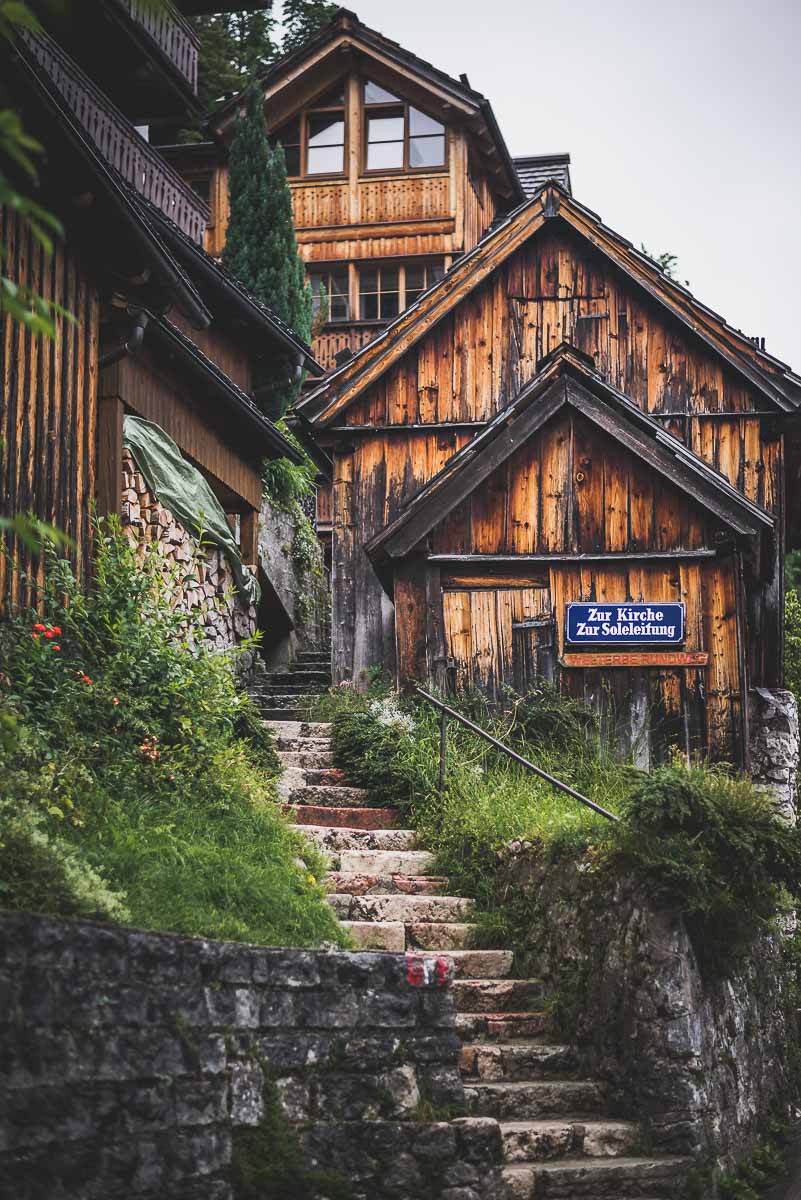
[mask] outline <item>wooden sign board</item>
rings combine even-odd
[[[565,667],[582,668],[615,667],[704,667],[708,665],[709,656],[707,652],[680,651],[674,652],[600,652],[564,653],[560,659],[561,665]]]

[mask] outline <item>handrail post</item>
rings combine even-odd
[[[447,743],[447,713],[442,709],[440,715],[440,745],[439,768],[439,792],[441,796],[444,795],[445,785],[445,766]]]

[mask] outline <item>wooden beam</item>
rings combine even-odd
[[[627,552],[604,552],[575,554],[561,553],[528,554],[512,555],[461,555],[433,554],[428,556],[428,562],[444,565],[458,565],[478,568],[482,566],[495,567],[503,565],[518,566],[558,563],[576,564],[596,562],[667,560],[686,560],[715,558],[718,553],[717,549],[681,549],[665,551]]]
[[[258,521],[259,513],[252,508],[248,508],[240,514],[240,550],[243,562],[250,566],[255,566],[258,561]]]
[[[115,395],[98,397],[97,426],[97,455],[95,497],[98,516],[120,515],[122,501],[123,471],[123,425],[124,407],[121,398]]]

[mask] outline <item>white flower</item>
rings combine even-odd
[[[414,720],[409,714],[402,712],[394,698],[388,697],[382,700],[375,700],[370,703],[369,711],[378,724],[411,734],[414,730],[415,726]]]

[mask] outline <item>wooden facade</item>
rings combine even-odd
[[[616,710],[634,742],[641,735],[654,753],[667,739],[733,762],[741,758],[747,687],[782,684],[782,573],[785,509],[785,427],[801,396],[798,380],[695,301],[555,186],[484,239],[428,297],[300,404],[299,413],[333,454],[333,635],[336,678],[354,678],[377,663],[396,663],[398,678],[456,679],[496,693],[502,684],[523,685],[534,673],[559,678],[566,689]],[[691,666],[567,667],[563,623],[567,600],[682,600],[687,609],[686,653],[708,655]],[[473,492],[450,505],[450,472],[481,457],[485,437],[508,448],[522,427],[527,390],[548,379],[554,354],[589,375],[600,395],[583,410],[561,413],[485,475]],[[384,543],[398,523],[410,541],[397,560],[386,557]],[[434,520],[415,541],[410,532],[429,489]],[[647,710],[660,732],[644,727]]]

